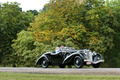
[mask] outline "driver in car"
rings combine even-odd
[[[60,52],[60,48],[58,47],[57,46],[55,51],[56,53]]]
[[[55,51],[56,53],[60,52],[63,48],[64,46],[63,45],[60,47],[56,47]]]

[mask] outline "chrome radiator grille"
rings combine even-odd
[[[90,50],[85,50],[85,53],[87,57],[87,61],[88,60],[92,61],[92,54]]]

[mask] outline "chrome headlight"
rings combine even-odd
[[[96,55],[97,54],[94,50],[92,54],[92,55]]]

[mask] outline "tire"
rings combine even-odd
[[[63,65],[59,65],[60,68],[65,68],[66,65],[62,64]]]
[[[93,64],[91,65],[95,68],[99,68],[101,64],[102,63],[97,63],[99,64]]]
[[[41,66],[44,68],[48,68],[49,64],[48,60],[45,58],[43,58],[41,62]]]
[[[83,61],[81,57],[79,56],[75,56],[73,62],[75,67],[78,68],[82,68],[83,66]]]

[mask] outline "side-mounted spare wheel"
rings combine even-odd
[[[73,62],[75,67],[78,68],[82,68],[83,66],[83,61],[81,57],[79,56],[75,56]]]
[[[48,60],[45,58],[44,57],[41,61],[41,66],[44,68],[48,68],[49,64]]]
[[[64,58],[68,57],[70,54],[71,53],[66,53],[64,56]]]

